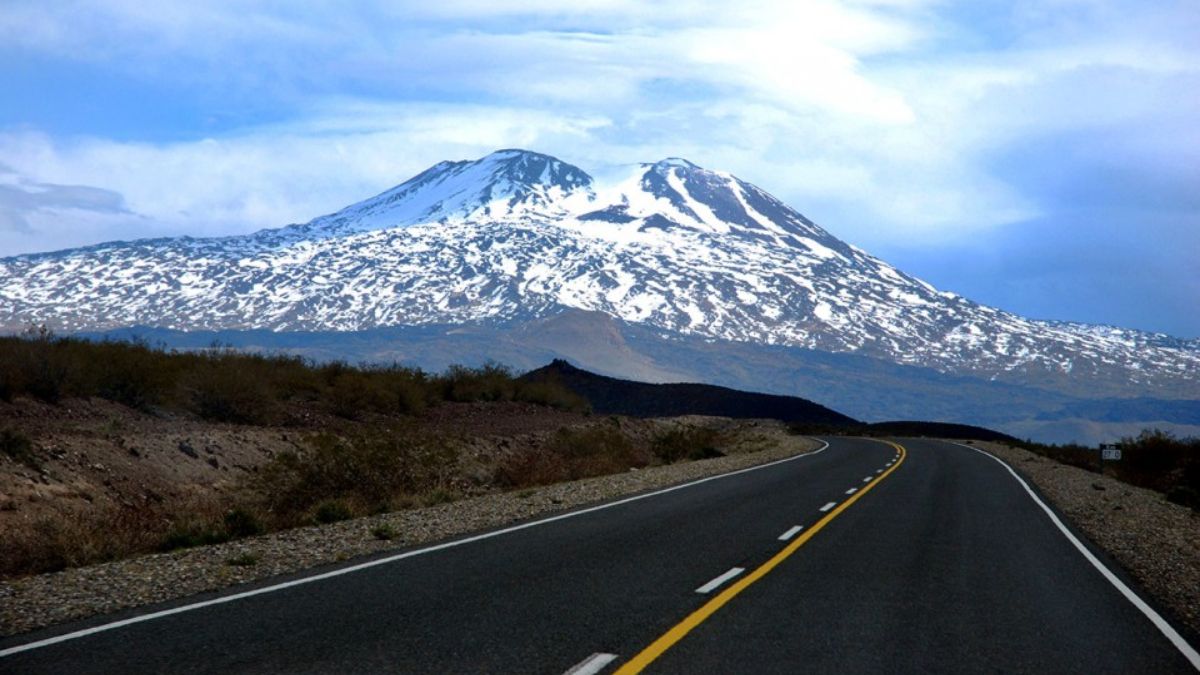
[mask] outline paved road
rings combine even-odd
[[[606,673],[646,663],[648,672],[935,672],[1156,673],[1195,672],[1186,657],[1076,549],[1001,464],[968,448],[930,441],[904,441],[902,449],[876,440],[830,439],[831,447],[817,454],[591,512],[330,578],[128,625],[0,657],[0,673],[269,672],[561,673],[584,661]],[[122,614],[0,643],[1,649],[130,616]]]

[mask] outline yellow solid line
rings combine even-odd
[[[639,673],[704,621],[744,590],[767,574],[789,557],[830,522],[897,469],[906,457],[906,450],[901,445],[888,441],[880,441],[888,443],[898,450],[899,458],[890,468],[826,515],[801,536],[794,540],[766,562],[710,600],[660,637],[615,671],[615,675],[631,675]]]

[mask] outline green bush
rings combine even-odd
[[[651,444],[652,453],[663,463],[668,464],[685,459],[692,460],[723,456],[723,453],[716,449],[717,434],[714,430],[702,427],[678,427],[656,435]]]
[[[199,416],[210,421],[249,424],[259,424],[267,422],[275,408],[275,400],[268,382],[256,376],[252,370],[248,372],[227,363],[212,362],[192,371],[185,385],[190,394],[191,409]]]
[[[516,388],[511,371],[506,367],[493,363],[488,363],[478,368],[470,368],[459,365],[453,365],[433,381],[439,390],[442,399],[455,402],[496,401],[512,401]]]
[[[88,361],[89,366],[82,375],[85,385],[84,389],[100,397],[140,409],[163,403],[173,387],[176,377],[173,366],[179,362],[151,349],[145,342],[136,341],[129,343],[106,342],[94,345],[95,358]]]
[[[391,526],[386,524],[381,524],[372,528],[371,533],[374,538],[383,541],[389,541],[394,539],[398,536],[398,532]]]
[[[33,452],[33,443],[26,435],[16,430],[6,428],[0,431],[0,452],[28,467],[35,470],[40,470],[41,466]]]
[[[446,485],[456,466],[457,455],[445,442],[423,436],[409,429],[383,429],[345,437],[328,434],[315,435],[300,452],[281,454],[261,470],[253,480],[255,489],[263,495],[271,511],[286,519],[307,511],[323,501],[336,499],[355,505],[360,512],[369,513],[385,507],[396,497],[421,494]]]
[[[367,412],[388,413],[396,411],[399,407],[397,391],[389,388],[383,378],[377,376],[373,373],[357,371],[347,371],[337,376],[330,386],[327,394],[333,414],[349,419],[358,419]]]
[[[213,514],[192,512],[181,506],[172,520],[169,528],[161,538],[157,548],[163,551],[169,551],[221,543],[240,538],[259,535],[266,531],[266,527],[257,515],[245,507],[236,507],[219,516]]]
[[[256,514],[244,507],[236,507],[226,513],[223,519],[226,534],[232,538],[241,538],[259,535],[265,532],[265,527]]]
[[[354,514],[347,504],[339,500],[327,500],[319,503],[314,511],[314,522],[321,524],[326,524],[348,520],[354,517]]]
[[[158,548],[163,551],[171,551],[227,542],[231,537],[222,530],[189,524],[175,526],[164,535]]]
[[[500,463],[497,469],[496,479],[501,485],[517,488],[622,472],[634,467],[643,467],[649,463],[650,455],[637,446],[616,425],[598,424],[587,427],[561,429],[550,438],[544,448],[517,453]]]
[[[68,394],[69,353],[53,344],[47,344],[36,350],[24,374],[24,384],[29,394],[48,403],[55,403]]]

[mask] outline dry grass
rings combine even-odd
[[[313,364],[295,356],[246,353],[215,345],[206,350],[190,352],[169,351],[140,342],[98,342],[56,337],[45,331],[32,331],[21,337],[0,337],[0,400],[9,401],[21,395],[52,403],[71,397],[99,397],[140,409],[162,408],[186,411],[208,420],[248,424],[284,423],[282,402],[315,400],[335,415],[355,420],[366,414],[413,414],[438,401],[522,401],[568,410],[586,410],[587,402],[555,382],[523,382],[504,366],[489,364],[476,368],[455,365],[437,376],[402,366],[351,366],[345,363]]]
[[[62,570],[66,568],[119,559],[130,555],[228,540],[234,537],[226,531],[225,514],[231,512],[227,506],[211,499],[188,499],[174,503],[146,504],[135,506],[98,506],[87,511],[71,510],[16,523],[5,532],[0,550],[0,577]],[[248,532],[243,526],[234,533],[243,536]]]

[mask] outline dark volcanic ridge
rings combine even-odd
[[[973,425],[917,421],[890,421],[867,424],[814,402],[798,397],[741,391],[724,387],[697,383],[645,383],[604,376],[581,369],[559,358],[545,366],[527,373],[521,379],[534,382],[545,381],[565,387],[588,401],[594,413],[647,418],[698,415],[744,419],[772,419],[791,424],[796,432],[941,437],[1003,441],[1016,441],[1006,434]]]

